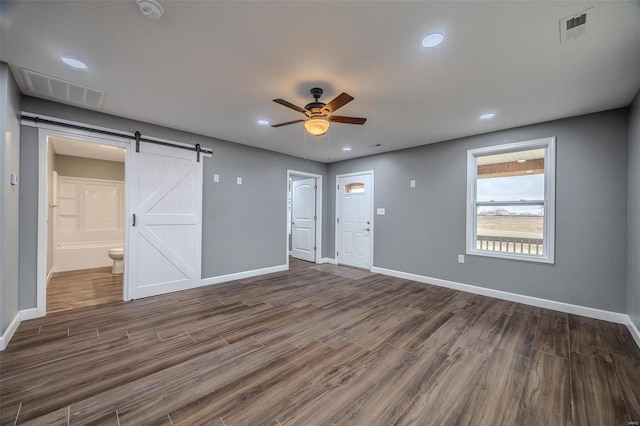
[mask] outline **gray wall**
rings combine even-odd
[[[374,216],[374,266],[547,299],[618,312],[626,312],[627,180],[627,143],[628,109],[610,111],[459,139],[370,157],[329,164],[329,209],[331,217],[326,228],[328,247],[333,254],[335,187],[336,174],[369,170],[375,170],[374,207],[386,207],[386,216]],[[466,155],[468,149],[541,138],[557,136],[556,213],[556,263],[552,265],[467,255],[464,264],[457,263],[457,255],[465,253],[466,178]],[[409,188],[410,179],[416,179],[416,188]]]
[[[19,254],[20,258],[20,271],[19,278],[20,286],[19,303],[20,309],[36,308],[36,299],[37,277],[36,271],[37,265],[37,250],[38,186],[39,171],[38,166],[38,130],[33,127],[21,126],[20,166],[21,171],[20,196],[20,222],[19,226],[20,238]]]
[[[628,268],[627,311],[631,319],[638,328],[640,328],[640,92],[637,93],[630,109],[629,122],[628,183]]]
[[[284,264],[286,243],[286,169],[322,174],[325,178],[323,257],[334,257],[335,174],[371,169],[375,171],[375,207],[386,207],[386,216],[375,216],[375,266],[617,312],[627,312],[627,182],[628,109],[621,109],[475,136],[386,154],[326,165],[241,145],[32,98],[23,97],[23,110],[127,131],[140,130],[147,135],[193,143],[213,148],[215,157],[204,160],[203,247],[203,278]],[[466,255],[466,264],[457,264],[457,254],[465,253],[466,153],[468,149],[544,137],[557,136],[557,167],[556,264],[546,265]],[[21,209],[21,308],[35,306],[35,231],[37,199],[37,131],[23,127]],[[235,185],[236,176],[243,176],[243,186]],[[409,188],[409,179],[417,180],[416,189]],[[220,174],[220,183],[213,183],[213,173]],[[632,170],[628,181],[637,182]]]
[[[0,275],[0,334],[4,332],[19,311],[19,191],[20,185],[10,185],[10,174],[14,173],[20,176],[20,132],[19,117],[21,106],[20,92],[8,67],[5,63],[0,63],[0,163],[0,232],[0,257],[2,264]]]
[[[125,171],[123,162],[110,161],[79,157],[62,155],[57,154],[55,157],[55,164],[57,172],[61,176],[88,178],[125,181]]]
[[[281,265],[286,262],[286,209],[287,169],[320,174],[326,178],[326,165],[319,163],[177,130],[82,109],[29,97],[22,97],[22,107],[25,111],[127,131],[140,130],[144,136],[153,136],[188,143],[199,143],[204,147],[213,148],[214,158],[204,158],[203,243],[202,274],[204,278]],[[35,182],[35,190],[31,185],[28,192],[23,188],[21,212],[37,211],[37,133],[30,129],[23,132],[23,161],[29,182]],[[21,290],[26,296],[25,307],[35,306],[35,256],[29,255],[35,251],[36,246],[27,228],[21,236],[25,266],[27,263],[34,270],[22,269]],[[35,216],[24,219],[35,229],[37,220]],[[213,174],[220,174],[220,183],[213,183]],[[237,176],[243,177],[243,185],[236,185]]]

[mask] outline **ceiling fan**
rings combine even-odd
[[[314,99],[314,102],[309,103],[302,108],[282,99],[274,99],[273,101],[284,106],[304,114],[307,118],[273,125],[270,127],[280,127],[301,122],[304,122],[305,129],[311,134],[316,136],[320,136],[326,133],[329,128],[331,122],[362,125],[366,122],[366,118],[349,117],[343,116],[331,115],[337,110],[354,99],[353,97],[348,94],[343,92],[327,104],[319,101],[323,93],[322,88],[312,88],[310,92]]]

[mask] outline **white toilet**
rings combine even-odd
[[[124,271],[124,248],[113,248],[108,251],[108,255],[113,261],[112,274],[122,274]]]

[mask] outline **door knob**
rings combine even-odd
[[[370,228],[366,228],[363,230],[367,231],[370,231]]]

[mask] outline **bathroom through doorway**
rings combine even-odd
[[[125,251],[126,205],[125,181],[126,151],[124,146],[103,141],[91,141],[71,135],[49,135],[46,139],[47,198],[46,297],[46,314],[123,300],[124,256]]]

